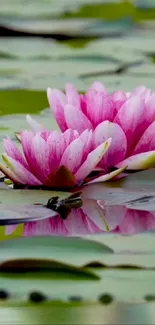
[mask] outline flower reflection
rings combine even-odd
[[[150,212],[144,211],[135,210],[127,209],[126,207],[126,212],[124,216],[123,222],[118,225],[115,230],[118,233],[126,235],[132,235],[138,233],[145,232],[143,231],[155,230],[155,210],[154,212]]]
[[[129,209],[122,205],[117,205],[109,206],[104,203],[106,202],[101,200],[97,200],[85,199],[82,208],[73,209],[67,219],[63,220],[59,215],[46,219],[38,221],[29,222],[24,224],[23,236],[37,236],[41,235],[56,236],[82,236],[90,234],[101,233],[118,233],[124,235],[130,235],[146,231],[155,229],[155,211],[152,212]],[[15,231],[15,230],[18,225],[6,226],[6,234],[10,234]]]

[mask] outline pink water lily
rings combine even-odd
[[[91,131],[86,130],[79,135],[78,132],[69,129],[62,133],[56,131],[50,132],[42,132],[36,133],[28,131],[21,132],[21,142],[23,153],[21,153],[15,143],[9,138],[4,140],[4,147],[6,152],[2,156],[6,165],[0,164],[0,170],[15,184],[21,184],[31,186],[45,186],[64,189],[71,188],[84,183],[86,178],[96,167],[98,163],[108,149],[110,145],[111,140],[109,139],[95,148],[96,149],[92,149],[93,136]]]
[[[62,132],[70,128],[76,130],[81,133],[86,129],[93,130],[93,144],[94,148],[99,145],[110,137],[112,140],[111,146],[99,163],[99,166],[104,169],[106,173],[114,167],[122,167],[127,165],[129,170],[140,170],[155,167],[155,93],[143,86],[136,88],[132,93],[127,93],[121,90],[109,93],[102,83],[95,81],[85,94],[79,94],[76,88],[72,84],[67,84],[65,93],[57,89],[48,88],[47,94],[50,106],[58,124]],[[35,127],[39,127],[36,123]]]

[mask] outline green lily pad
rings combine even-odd
[[[118,323],[121,325],[135,324],[154,325],[155,317],[155,303],[147,304],[148,303],[132,304],[133,303],[128,304],[116,303],[106,306],[103,304],[96,303],[92,304],[84,303],[86,304],[76,303],[65,304],[63,303],[46,302],[43,304],[39,304],[39,308],[32,303],[23,304],[21,303],[17,303],[13,306],[6,307],[1,308],[0,316],[2,321],[4,325],[12,322],[18,325],[22,325],[26,323],[34,325],[46,324],[49,325],[61,324],[78,325],[82,325],[86,323],[89,325],[94,325],[99,324],[108,325],[112,324],[117,325]],[[10,304],[5,304],[7,306]]]
[[[5,204],[9,203],[10,205],[13,204],[18,204],[20,203],[21,205],[30,204],[38,204],[36,203],[42,204],[46,204],[49,198],[54,196],[58,196],[62,199],[68,197],[69,194],[71,193],[54,191],[38,190],[18,190],[10,189],[4,190],[6,189],[0,189],[0,204]]]
[[[117,253],[126,254],[135,254],[136,257],[136,254],[142,254],[146,255],[150,253],[150,255],[154,254],[155,250],[154,248],[155,246],[155,235],[153,231],[151,232],[147,232],[130,236],[124,236],[117,234],[110,234],[107,236],[103,235],[105,234],[88,235],[84,237],[88,239],[96,242],[105,243],[112,249],[114,250],[117,255]]]
[[[64,17],[84,17],[103,18],[109,20],[114,20],[123,18],[129,16],[133,16],[135,12],[135,8],[134,5],[133,5],[127,1],[122,2],[124,3],[106,3],[100,4],[102,3],[94,4],[88,4],[84,5],[78,10],[74,12],[70,13],[64,14]]]
[[[48,106],[48,104],[45,91],[40,91],[20,90],[6,90],[8,91],[2,90],[4,91],[0,91],[1,102],[0,103],[0,113],[1,115],[23,113],[37,113],[41,111],[44,108]]]
[[[101,256],[105,253],[112,253],[113,251],[103,244],[97,243],[92,242],[88,240],[74,238],[56,237],[41,237],[22,238],[0,242],[0,252],[2,249],[1,256],[1,261],[5,260],[6,253],[9,254],[7,257],[14,258],[46,258],[76,266],[80,265],[81,266],[84,261],[86,255],[90,261],[94,260],[96,256]]]
[[[128,74],[133,76],[135,75],[139,77],[140,76],[145,78],[145,76],[148,77],[148,76],[151,77],[155,75],[155,65],[150,63],[151,64],[144,64],[140,66],[134,67],[129,68],[127,72]]]
[[[103,73],[103,76],[99,75],[96,74],[95,78],[99,81],[105,84],[109,91],[119,90],[122,89],[125,91],[131,91],[136,87],[139,85],[145,84],[145,86],[154,90],[155,88],[154,82],[154,78],[149,76],[145,77],[138,76],[120,75],[112,74],[114,75],[105,76]],[[88,75],[86,79],[85,77],[85,84],[86,84],[88,88],[93,81],[94,81],[94,77],[88,77]]]

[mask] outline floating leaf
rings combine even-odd
[[[76,266],[83,265],[86,255],[88,260],[92,261],[100,256],[107,253],[112,253],[112,250],[107,247],[106,245],[87,240],[74,238],[56,237],[48,237],[39,236],[41,237],[24,238],[20,238],[3,242],[0,242],[0,256],[1,256],[0,260],[3,261],[6,259],[5,257],[13,259],[16,258],[46,258]]]
[[[63,199],[69,196],[70,194],[69,192],[65,192],[46,190],[34,190],[36,189],[28,190],[30,189],[20,190],[10,189],[8,190],[0,189],[0,207],[2,203],[3,204],[14,205],[16,204],[19,205],[19,202],[21,206],[27,204],[39,204],[46,205],[48,200],[52,197],[55,196],[57,196]]]
[[[39,111],[48,106],[47,100],[45,94],[45,92],[39,91],[41,92],[36,91],[22,90],[16,90],[12,91],[12,90],[7,91],[3,90],[5,91],[1,91],[0,113],[1,115],[23,113],[33,113],[31,112],[39,113]]]
[[[49,218],[51,218],[57,215],[57,213],[50,209],[48,209],[42,205],[3,205],[2,203],[0,210],[0,226],[5,225],[5,226],[10,225],[15,225],[17,224],[43,220]]]

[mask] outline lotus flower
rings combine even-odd
[[[6,153],[2,156],[7,166],[0,164],[0,170],[15,184],[21,184],[31,186],[45,186],[64,189],[71,188],[84,183],[86,178],[95,168],[100,160],[108,149],[111,140],[109,139],[92,150],[92,143],[93,139],[92,135],[92,131],[85,130],[84,132],[79,135],[78,132],[68,129],[63,134],[56,131],[50,132],[45,132],[34,134],[33,132],[27,131],[22,132],[21,137],[21,142],[23,151],[23,155],[13,141],[9,138],[4,140],[4,145]]]
[[[155,93],[143,86],[137,88],[131,93],[126,93],[122,90],[109,93],[105,87],[99,82],[94,82],[88,91],[83,95],[79,94],[75,87],[70,84],[66,84],[66,94],[56,89],[48,89],[47,93],[49,102],[57,122],[61,130],[65,131],[69,128],[76,130],[81,133],[86,129],[93,130],[93,146],[95,148],[110,137],[112,140],[111,146],[99,163],[99,166],[104,169],[106,173],[114,167],[121,167],[127,165],[129,170],[140,170],[153,167],[155,166]],[[31,121],[31,127],[40,127]]]

